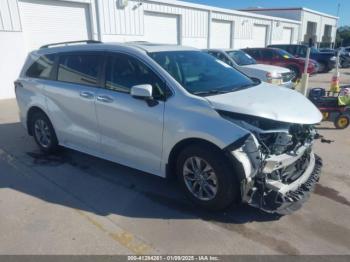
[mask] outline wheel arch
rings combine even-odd
[[[238,171],[238,175],[237,177],[240,182],[244,177],[244,171],[242,166],[239,161],[232,156],[226,149],[227,148],[222,149],[217,145],[207,140],[200,138],[187,138],[180,141],[176,144],[172,148],[168,157],[168,160],[166,168],[166,177],[173,180],[176,176],[176,160],[178,156],[181,152],[183,150],[187,147],[193,145],[201,145],[209,147],[214,150],[227,160],[232,169]]]

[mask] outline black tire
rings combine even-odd
[[[287,68],[291,70],[294,74],[296,76],[291,80],[295,81],[300,78],[301,78],[301,73],[299,69],[300,68],[298,68],[295,66],[288,66]]]
[[[326,72],[330,71],[327,64],[324,62],[318,62],[319,66],[319,72],[322,73],[328,73]]]
[[[343,129],[347,128],[350,124],[350,117],[348,115],[342,114],[340,115],[336,118],[334,122],[334,126],[338,129]]]
[[[179,154],[176,164],[176,173],[182,188],[189,199],[196,204],[196,205],[209,210],[221,210],[226,208],[239,199],[239,187],[238,176],[235,176],[232,166],[222,152],[214,147],[203,145],[194,145],[186,148]],[[198,157],[202,159],[210,165],[215,173],[217,180],[217,191],[214,198],[207,200],[202,200],[193,194],[188,187],[185,180],[184,170],[184,166],[190,158],[194,157]]]
[[[59,147],[58,146],[58,142],[56,134],[50,120],[49,119],[43,112],[35,112],[33,116],[31,117],[30,122],[30,126],[35,141],[41,150],[46,153],[52,153],[57,151]],[[44,124],[45,135],[47,136],[47,143],[44,143],[42,138],[41,137],[37,127],[42,124]]]

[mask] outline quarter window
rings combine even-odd
[[[74,54],[72,55],[64,55],[60,57],[58,69],[58,80],[61,81],[79,84],[89,85],[93,86],[97,86],[98,82],[99,63],[100,59],[100,55],[94,54]]]
[[[129,93],[132,86],[137,85],[144,84],[148,84],[152,85],[153,89],[153,97],[160,99],[164,94],[164,82],[148,67],[144,64],[138,60],[128,55],[122,54],[118,54],[110,56],[107,62],[106,71],[106,80],[105,87],[108,89],[121,92]]]
[[[26,72],[26,77],[41,78],[46,79],[50,78],[50,76],[54,63],[55,57],[54,53],[49,55],[44,55],[42,56],[38,59],[30,66]]]

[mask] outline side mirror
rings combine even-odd
[[[152,97],[152,89],[153,89],[151,85],[149,84],[143,84],[141,85],[136,85],[131,87],[130,95],[134,97],[134,98],[145,99],[151,99]]]
[[[136,85],[131,87],[131,91],[130,92],[131,96],[137,99],[141,99],[146,101],[148,105],[148,106],[152,107],[157,105],[158,103],[158,101],[153,98],[152,91],[153,90],[152,85],[148,84],[143,84],[139,85]]]

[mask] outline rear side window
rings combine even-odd
[[[69,55],[62,55],[59,60],[57,80],[60,81],[79,84],[94,86],[98,86],[98,79],[100,64],[100,59],[101,55],[97,54],[71,54]]]
[[[41,56],[30,66],[26,72],[26,76],[28,77],[37,78],[49,79],[54,64],[55,56],[54,54],[48,54],[50,55],[45,55]]]

